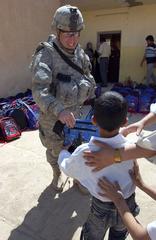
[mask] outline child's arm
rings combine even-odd
[[[70,152],[69,152],[65,149],[63,149],[60,153],[58,159],[58,163],[60,170],[61,170],[68,176],[73,177],[73,169],[72,164],[73,166],[72,156]]]
[[[74,178],[78,180],[79,180],[81,176],[81,179],[83,174],[85,177],[85,165],[83,159],[82,161],[82,157],[81,146],[79,146],[72,154],[70,153],[66,150],[65,149],[61,151],[59,155],[58,162],[60,170],[61,170],[68,176]]]
[[[122,128],[120,131],[120,133],[124,135],[125,136],[126,136],[131,133],[136,132],[138,136],[139,135],[140,135],[141,132],[145,126],[149,126],[155,123],[156,121],[156,114],[153,112],[151,112],[148,114],[142,119],[134,123]],[[156,110],[155,111],[156,105],[154,104],[155,106],[150,105],[154,108],[155,112]]]
[[[135,161],[134,166],[134,167],[133,171],[130,171],[131,178],[132,178],[136,186],[138,187],[152,198],[155,200],[156,200],[156,190],[153,188],[149,186],[144,182],[142,178],[139,170],[139,166],[137,162],[138,161]]]
[[[124,198],[123,197],[119,187],[118,184],[113,184],[109,182],[106,178],[102,178],[104,179],[100,179],[98,184],[102,191],[104,191],[104,193],[98,193],[102,196],[106,196],[105,195],[113,201],[123,221],[129,232],[134,240],[150,240],[150,238],[149,236],[146,228],[139,224],[135,218],[130,211],[128,206]]]
[[[150,196],[152,198],[155,200],[156,200],[156,190],[155,190],[151,187],[147,185],[145,183],[141,186],[143,187],[140,187],[140,189]]]
[[[89,151],[91,150],[84,151],[84,155],[83,155],[86,161],[85,160],[86,165],[92,167],[93,169],[93,171],[98,171],[110,165],[114,164],[114,157],[115,153],[114,148],[105,143],[103,143],[97,140],[94,141],[94,143],[101,149],[98,151]],[[144,157],[151,157],[155,155],[156,153],[156,151],[143,148],[142,148],[135,144],[129,144],[124,147],[119,149],[120,151],[121,160],[124,161],[128,161],[126,160]]]

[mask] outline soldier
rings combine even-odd
[[[57,120],[71,128],[75,126],[75,119],[80,116],[80,107],[86,99],[94,97],[95,82],[93,77],[90,73],[91,69],[91,65],[88,57],[80,46],[79,43],[80,33],[84,26],[83,18],[81,13],[77,7],[66,5],[57,9],[53,17],[52,26],[56,31],[56,35],[50,35],[47,42],[40,43],[36,50],[31,63],[32,77],[32,90],[33,96],[40,109],[39,126],[39,135],[42,143],[46,148],[46,157],[52,168],[53,174],[52,187],[57,191],[62,191],[64,185],[60,170],[57,162],[59,153],[63,145],[64,138],[52,131]]]

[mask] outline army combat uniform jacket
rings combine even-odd
[[[47,136],[53,135],[52,129],[57,119],[59,113],[64,110],[68,110],[74,113],[75,117],[78,117],[80,107],[86,99],[94,97],[95,83],[93,76],[90,73],[90,62],[88,56],[84,52],[80,45],[77,46],[74,53],[70,54],[62,50],[59,43],[57,39],[54,35],[51,35],[47,42],[43,43],[37,48],[32,60],[31,67],[33,77],[32,78],[32,91],[34,99],[38,105],[40,109],[40,117],[39,122],[40,126],[40,130]],[[53,46],[54,42],[62,52],[84,71],[84,75],[74,69],[65,62]]]

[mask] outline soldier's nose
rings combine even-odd
[[[70,41],[68,41],[68,45],[72,47],[73,45],[74,47],[75,43],[74,39],[70,39]]]

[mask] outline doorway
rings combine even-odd
[[[120,63],[120,57],[121,39],[121,31],[113,31],[109,32],[98,32],[97,35],[97,49],[98,49],[101,42],[103,38],[105,38],[107,43],[110,44],[111,48],[111,54],[109,58],[108,75],[108,82],[112,83],[116,83],[119,81]]]

